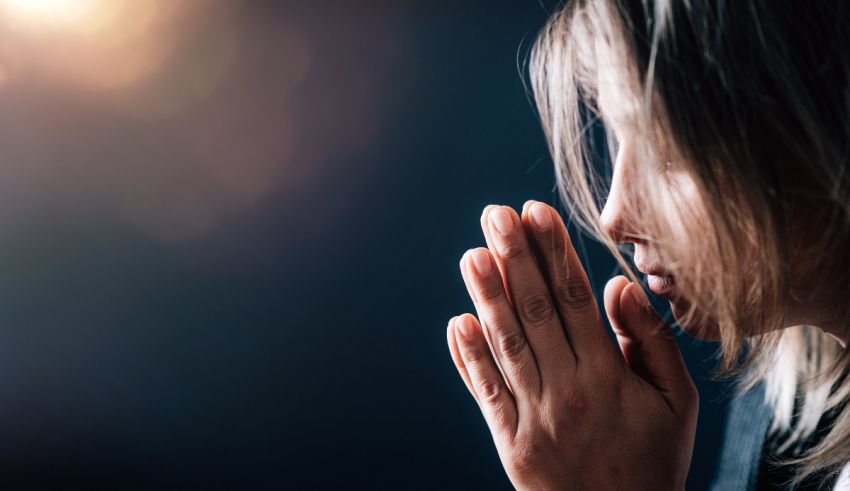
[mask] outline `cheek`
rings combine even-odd
[[[694,284],[711,285],[704,275],[715,276],[714,264],[710,241],[706,240],[708,234],[712,233],[707,211],[697,184],[692,176],[682,168],[671,167],[663,172],[644,174],[643,188],[652,190],[642,195],[649,214],[653,219],[648,226],[654,247],[646,249],[635,244],[635,263],[655,264],[660,263],[679,280],[691,277]],[[720,331],[717,322],[709,316],[698,312],[688,315],[691,305],[685,297],[675,296],[670,298],[671,310],[676,322],[690,335],[706,341],[720,341]],[[694,278],[698,274],[702,277]]]
[[[689,248],[695,246],[699,240],[698,232],[705,230],[705,222],[707,218],[706,211],[693,178],[684,171],[674,170],[665,173],[665,177],[660,180],[657,212],[662,213],[670,227],[674,242]]]

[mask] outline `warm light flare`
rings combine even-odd
[[[31,23],[64,24],[70,25],[89,20],[96,12],[97,0],[0,0],[3,13],[8,17],[16,21]]]
[[[129,87],[150,78],[161,68],[175,39],[174,17],[186,9],[166,8],[164,0],[0,0],[0,34],[6,42],[5,49],[0,43],[0,62],[10,68],[9,77],[10,84],[25,83],[24,78],[41,81],[57,81],[69,87],[73,85],[97,89],[116,89]]]

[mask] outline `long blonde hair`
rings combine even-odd
[[[615,129],[630,132],[633,154],[642,171],[630,177],[628,203],[641,232],[658,247],[690,308],[682,323],[712,319],[720,330],[720,376],[738,375],[740,393],[764,380],[767,400],[775,412],[770,432],[789,431],[781,448],[798,446],[813,432],[822,414],[849,398],[850,384],[842,377],[850,363],[850,357],[835,339],[816,326],[791,325],[784,306],[796,298],[791,279],[828,270],[834,277],[806,285],[813,298],[835,299],[845,320],[850,308],[835,278],[850,278],[850,180],[847,161],[850,142],[850,6],[839,0],[831,2],[696,0],[572,0],[552,15],[531,49],[529,69],[534,97],[555,165],[559,188],[573,220],[608,247],[632,281],[639,281],[625,258],[630,252],[607,235],[598,218],[613,173],[610,158],[620,150]],[[828,436],[801,457],[785,463],[799,465],[794,483],[819,470],[836,473],[850,458],[850,411],[840,411]],[[598,121],[606,133],[608,148],[597,149],[589,130]],[[800,415],[792,418],[797,390],[803,395]],[[678,199],[686,193],[699,196],[689,207]],[[683,230],[701,240],[683,243]],[[806,211],[802,224],[797,218],[802,205]]]

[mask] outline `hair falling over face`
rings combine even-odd
[[[850,277],[850,60],[850,4],[841,1],[751,0],[570,0],[549,19],[532,48],[529,69],[535,100],[556,168],[556,177],[569,213],[582,228],[607,245],[632,281],[639,281],[618,243],[632,242],[638,252],[655,257],[675,280],[674,314],[684,329],[702,338],[716,332],[721,344],[721,375],[738,377],[741,392],[764,380],[768,403],[774,408],[773,432],[788,431],[785,447],[794,446],[813,432],[822,414],[850,397],[850,383],[843,377],[850,363],[848,351],[814,319],[799,315],[800,310],[816,304],[830,306],[831,319],[850,320],[850,306],[843,280]],[[850,413],[842,411],[823,441],[793,463],[800,466],[797,481],[818,470],[836,472],[850,460]],[[604,128],[612,161],[599,166],[589,128],[597,120]],[[798,389],[804,397],[800,418],[791,418]]]

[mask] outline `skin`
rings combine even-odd
[[[617,338],[616,346],[607,334],[597,303],[558,211],[540,202],[528,201],[519,216],[511,207],[489,205],[482,213],[481,223],[488,246],[467,250],[460,262],[462,274],[478,315],[466,313],[451,319],[446,333],[451,354],[461,376],[485,417],[507,475],[516,489],[683,489],[692,455],[699,398],[671,331],[659,315],[651,308],[642,289],[622,276],[613,277],[605,287],[604,306]]]
[[[450,319],[447,331],[449,350],[461,377],[485,417],[507,475],[516,489],[683,489],[692,457],[699,396],[684,364],[671,330],[649,305],[641,287],[618,275],[604,287],[604,311],[616,333],[616,346],[606,332],[601,313],[563,221],[557,211],[543,203],[528,200],[519,216],[511,207],[491,205],[483,209],[481,224],[487,246],[467,250],[460,262],[461,272],[478,316],[468,313]],[[610,193],[600,219],[607,232],[619,242],[633,243],[637,263],[658,264],[660,259],[650,243],[630,233],[627,200],[629,173],[637,171],[626,136],[617,157]],[[836,315],[835,302],[809,295],[813,282],[831,281],[828,270],[792,275],[790,289],[796,295],[786,306],[791,325],[818,325],[846,346],[848,321]],[[688,300],[674,294],[670,299],[672,313],[688,333],[704,339],[720,339],[716,324],[705,317],[692,324],[682,324],[681,318],[688,309]],[[805,232],[795,233],[794,258],[806,257]],[[689,189],[688,182],[679,183],[679,189]]]
[[[836,288],[837,298],[830,298],[817,292],[816,286],[825,283],[841,286],[846,280],[825,262],[820,269],[811,267],[810,258],[822,253],[812,244],[811,237],[818,236],[829,224],[818,222],[816,211],[823,211],[823,202],[806,197],[810,195],[816,198],[824,193],[820,190],[806,188],[800,178],[791,178],[786,184],[786,194],[792,197],[787,210],[787,221],[795,225],[785,233],[790,240],[791,255],[788,259],[791,269],[789,284],[790,294],[784,305],[788,326],[807,325],[818,326],[845,347],[850,339],[850,318],[838,307],[846,302],[843,288]],[[631,129],[628,119],[617,109],[630,99],[615,96],[624,92],[613,80],[600,83],[600,106],[605,120],[620,142],[609,195],[600,217],[601,225],[615,242],[633,244],[635,264],[663,264],[663,260],[651,242],[644,239],[635,229],[626,198],[635,191],[629,188],[632,173],[646,171],[638,167],[634,154],[634,143],[638,137]],[[684,205],[689,209],[699,209],[699,200],[693,178],[685,172],[675,172],[670,179],[675,182],[675,194],[665,187],[669,181],[661,178],[656,198],[669,200],[662,209],[672,211]],[[708,316],[698,316],[686,323],[685,318],[691,305],[687,298],[675,294],[669,300],[672,313],[681,327],[692,336],[709,341],[720,340],[720,333],[716,322]],[[674,240],[685,245],[699,236],[697,224],[684,224]]]
[[[787,327],[802,325],[818,326],[845,347],[850,337],[847,328],[850,323],[838,306],[845,304],[844,288],[836,288],[839,298],[830,298],[817,292],[816,286],[824,282],[836,285],[844,284],[845,279],[826,263],[820,269],[812,267],[808,259],[821,253],[810,241],[828,225],[818,222],[813,211],[822,210],[823,202],[807,200],[807,193],[818,197],[820,192],[803,190],[798,185],[785,193],[795,197],[788,208],[788,221],[796,225],[786,233],[791,242],[789,298],[783,304],[788,322]],[[633,153],[634,137],[624,124],[615,118],[610,118],[614,130],[621,142],[614,168],[610,193],[600,217],[601,225],[615,242],[633,244],[635,264],[663,265],[663,259],[650,241],[637,232],[626,199],[633,190],[629,188],[632,174],[640,171]],[[699,200],[693,179],[689,174],[679,171],[659,181],[658,198],[669,200],[663,208],[671,211],[683,205],[691,209],[699,209]],[[668,298],[672,313],[681,327],[691,335],[703,340],[716,341],[720,339],[720,332],[716,322],[708,316],[699,316],[689,321],[684,320],[691,304],[687,298],[674,294]],[[686,230],[684,223],[674,240],[686,245],[699,236],[699,226],[690,225],[693,230]],[[676,192],[672,193],[667,183],[673,181]]]
[[[630,216],[627,204],[629,195],[640,191],[629,188],[633,173],[640,172],[634,154],[633,137],[618,123],[613,126],[621,142],[613,170],[611,188],[600,218],[600,225],[615,242],[632,244],[634,248],[634,263],[639,266],[664,265],[664,260],[650,241],[645,239],[633,224],[637,220]],[[668,201],[662,209],[671,210],[685,204],[692,208],[698,203],[696,187],[686,173],[678,172],[673,176],[658,181],[660,187],[657,192],[658,198]],[[674,295],[669,298],[672,313],[684,330],[690,334],[701,339],[715,341],[721,339],[717,323],[705,316],[683,321],[690,307],[688,300],[680,295]],[[680,243],[687,244],[695,234],[687,230],[677,230],[675,240]],[[675,195],[670,188],[665,188],[671,180],[675,182]]]

